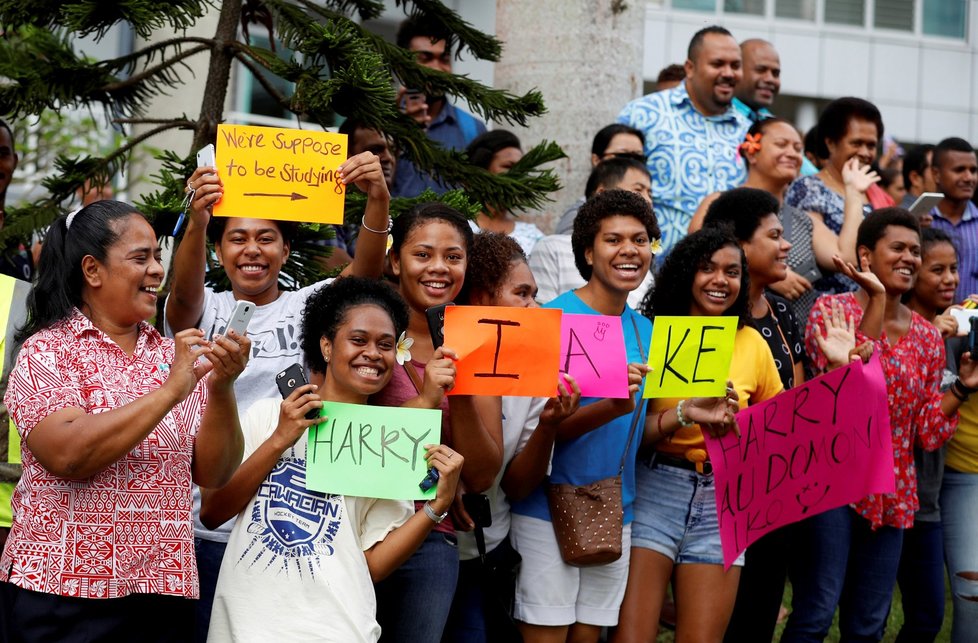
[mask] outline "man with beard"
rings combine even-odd
[[[974,148],[964,139],[953,137],[940,141],[933,151],[933,170],[937,191],[944,193],[944,198],[931,210],[932,226],[949,234],[955,243],[960,261],[959,270],[960,280],[956,295],[957,301],[962,301],[970,295],[978,293],[978,209],[972,201],[978,182],[978,162]]]
[[[742,76],[742,59],[740,47],[728,30],[718,26],[711,26],[700,30],[691,39],[685,64],[686,80],[675,88],[647,95],[626,104],[617,120],[644,132],[648,167],[652,176],[653,207],[662,233],[663,254],[657,256],[657,262],[686,234],[689,223],[701,200],[713,191],[723,191],[739,185],[746,179],[746,169],[739,159],[737,150],[751,122],[732,107],[734,91]]]
[[[770,109],[779,93],[781,84],[781,69],[779,56],[772,43],[759,39],[749,39],[741,43],[742,64],[743,75],[735,90],[735,96],[732,103],[737,110],[753,122],[774,116]]]
[[[401,87],[397,95],[399,108],[426,129],[429,138],[449,150],[457,149],[464,150],[473,139],[486,132],[486,126],[482,121],[448,102],[445,96],[424,95],[423,90]],[[397,34],[397,45],[416,54],[418,64],[445,73],[452,73],[452,54],[447,35],[439,26],[414,18],[409,18],[402,23]],[[438,193],[446,192],[449,187],[417,169],[409,159],[401,155],[397,162],[398,166],[391,197],[415,197],[428,187]]]

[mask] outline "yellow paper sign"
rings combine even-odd
[[[653,370],[646,376],[643,398],[665,398],[698,396],[711,397],[724,395],[730,368],[738,319],[734,317],[723,317],[657,316],[654,320],[651,344],[649,351],[649,365]]]
[[[343,223],[345,187],[337,174],[337,168],[347,159],[347,136],[335,133],[279,128],[222,124],[218,126],[216,165],[224,186],[224,195],[214,209],[216,216],[254,218],[323,223]]]

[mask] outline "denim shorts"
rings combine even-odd
[[[634,521],[632,527],[632,547],[639,547],[658,552],[678,564],[724,564],[716,509],[714,475],[705,475],[673,466],[657,463],[653,460],[640,462],[636,468],[636,497],[634,505]],[[733,564],[742,566],[744,558],[742,553]]]

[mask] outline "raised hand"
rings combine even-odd
[[[842,178],[845,186],[856,190],[860,193],[865,193],[870,186],[880,181],[880,176],[868,166],[861,166],[858,158],[853,157],[844,164],[842,171]]]
[[[580,403],[581,391],[575,379],[569,374],[562,374],[558,379],[558,395],[548,400],[539,418],[539,424],[547,424],[555,426],[578,410]],[[570,392],[565,385],[564,380],[571,386]]]
[[[251,342],[249,338],[231,330],[227,336],[217,335],[210,344],[210,351],[203,356],[211,363],[207,370],[211,372],[209,384],[213,387],[223,386],[229,388],[244,369],[247,363],[251,349]]]
[[[838,272],[847,276],[853,280],[871,296],[885,294],[885,288],[876,275],[870,270],[860,271],[852,263],[844,261],[839,255],[833,255],[833,261],[835,264]]]
[[[379,157],[368,151],[352,156],[339,166],[338,172],[345,185],[353,184],[370,197],[375,197],[389,196],[387,185]]]
[[[736,422],[736,414],[739,410],[739,397],[731,381],[727,381],[726,395],[721,397],[705,397],[691,398],[685,401],[683,408],[683,415],[686,419],[697,423],[706,432],[713,437],[721,437],[732,430],[739,436],[739,428]]]
[[[311,384],[306,384],[295,389],[281,402],[279,420],[272,437],[276,440],[276,448],[282,451],[292,446],[303,434],[307,428],[324,420],[324,418],[318,417],[309,420],[305,416],[310,410],[322,408],[323,404],[320,397],[316,392],[317,387]]]
[[[205,338],[202,330],[195,328],[190,328],[177,333],[174,339],[174,361],[169,367],[168,377],[164,387],[172,391],[179,401],[186,399],[198,382],[212,367],[210,361],[197,362],[198,358],[205,356],[211,351],[210,343]]]
[[[213,206],[223,197],[223,183],[217,173],[217,169],[213,167],[200,167],[195,170],[188,181],[188,191],[193,191],[193,197],[189,205],[189,218],[197,225],[206,226],[212,216]]]
[[[439,408],[445,394],[454,387],[456,373],[455,362],[458,358],[456,353],[451,349],[443,346],[436,349],[432,357],[426,364],[422,386],[421,396],[429,408]]]
[[[426,451],[425,457],[428,467],[434,467],[440,474],[436,489],[436,498],[431,501],[432,509],[440,515],[450,509],[455,498],[464,459],[462,455],[445,445],[425,445]]]
[[[851,316],[845,315],[839,302],[835,300],[832,301],[831,309],[825,304],[825,298],[820,298],[817,303],[824,322],[824,335],[816,331],[815,339],[820,351],[824,354],[829,365],[833,368],[846,365],[850,360],[850,353],[856,345],[855,325]]]

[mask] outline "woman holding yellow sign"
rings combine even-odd
[[[254,303],[254,311],[247,331],[253,343],[251,364],[235,384],[239,410],[243,412],[256,400],[276,396],[275,374],[301,359],[299,332],[302,309],[307,299],[322,283],[294,291],[285,291],[280,284],[281,271],[288,257],[296,228],[296,223],[262,218],[212,217],[212,208],[224,195],[221,174],[217,167],[200,167],[188,179],[188,190],[192,191],[188,226],[174,256],[171,290],[165,307],[165,327],[168,335],[194,326],[209,334],[223,333],[239,300]],[[390,199],[380,161],[373,153],[366,152],[350,158],[337,169],[346,185],[355,185],[368,195],[359,240],[357,257],[344,272],[358,276],[377,277],[381,274],[389,227],[388,207]],[[231,521],[215,530],[206,530],[195,515],[196,546],[202,591],[197,616],[198,621],[197,640],[205,639],[213,595],[222,556],[232,525]],[[219,265],[223,268],[231,285],[231,291],[217,292],[205,286],[208,236],[213,242]],[[199,513],[199,494],[195,494],[195,507]]]

